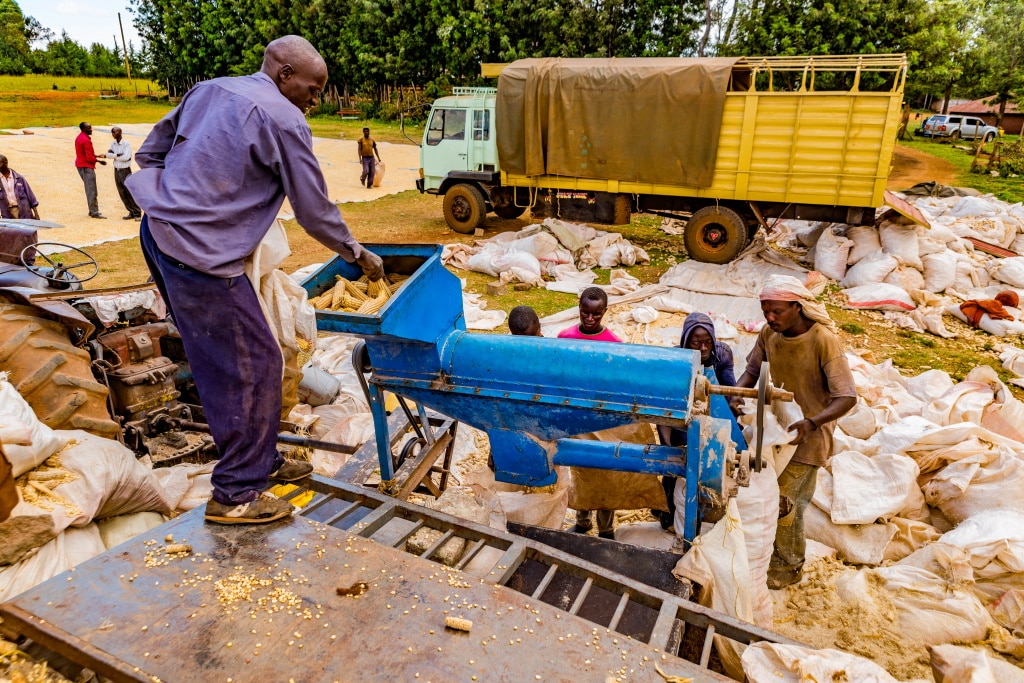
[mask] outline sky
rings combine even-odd
[[[58,38],[64,29],[72,39],[87,47],[96,41],[112,48],[114,44],[114,36],[117,35],[117,45],[122,43],[116,15],[120,12],[124,28],[125,38],[138,50],[142,44],[132,22],[132,16],[128,9],[128,0],[16,0],[21,8],[23,14],[35,17],[42,25],[51,29]]]

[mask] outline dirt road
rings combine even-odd
[[[11,167],[27,178],[40,203],[40,218],[61,224],[64,228],[41,231],[40,240],[65,243],[80,247],[138,236],[138,222],[121,220],[126,213],[114,186],[112,164],[96,167],[100,212],[107,216],[107,220],[89,219],[82,182],[74,166],[74,140],[79,132],[77,127],[31,129],[32,135],[7,135],[0,137],[0,152],[8,156]],[[357,157],[355,140],[314,138],[314,150],[326,179],[330,198],[338,203],[366,201],[414,188],[419,166],[418,147],[378,142],[380,154],[387,167],[383,183],[379,188],[367,189],[359,184],[360,166]],[[152,124],[123,124],[122,129],[125,137],[136,151],[152,128]],[[111,140],[110,127],[94,126],[93,143],[98,156],[108,149]],[[290,216],[291,209],[286,202],[282,210],[283,215]]]
[[[918,183],[928,181],[936,181],[942,184],[955,184],[956,170],[949,162],[914,149],[897,145],[894,151],[893,162],[887,186],[891,190],[900,190],[908,188]]]

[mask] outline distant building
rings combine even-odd
[[[950,106],[949,110],[950,114],[972,115],[982,119],[986,124],[995,125],[998,112],[998,104],[988,104],[993,98],[984,98]],[[1017,104],[1007,102],[1001,126],[1007,134],[1020,135],[1024,126],[1024,113]]]

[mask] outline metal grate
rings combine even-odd
[[[487,580],[509,588],[674,655],[685,656],[707,668],[714,636],[719,635],[745,645],[754,642],[794,643],[780,635],[717,612],[527,538],[520,537],[324,477],[316,476],[283,497],[290,500],[312,491],[315,495],[299,514],[303,516],[401,550],[412,535],[426,526],[441,534],[419,557],[440,563],[437,553],[451,538],[465,539],[466,549],[454,568],[471,572]],[[693,632],[686,634],[687,628],[700,633],[695,643]]]

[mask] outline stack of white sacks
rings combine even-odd
[[[19,501],[10,518],[0,524],[0,603],[165,521],[191,487],[184,475],[185,486],[166,485],[159,475],[169,475],[169,469],[158,474],[136,458],[134,453],[118,442],[76,430],[52,430],[37,419],[30,407],[0,372],[0,445],[18,479]]]
[[[805,515],[805,531],[817,553],[832,555],[850,566],[835,584],[847,603],[871,600],[868,584],[880,587],[895,608],[901,635],[909,642],[930,651],[933,667],[958,674],[940,680],[1024,681],[1024,672],[998,659],[997,651],[1019,664],[1024,655],[1024,404],[1014,398],[989,367],[975,368],[962,383],[954,383],[946,373],[933,369],[914,377],[903,377],[888,361],[874,366],[855,354],[847,354],[860,396],[854,410],[839,420],[835,433],[835,455],[819,473],[815,496]],[[848,654],[803,651],[803,658],[783,647],[763,644],[742,654],[743,669],[749,681],[807,680],[800,675],[859,670]],[[892,681],[897,679],[864,670],[865,680]],[[951,643],[971,644],[975,649],[950,647]],[[978,657],[984,643],[993,649]],[[800,596],[800,585],[791,594]]]
[[[1001,290],[1014,289],[1024,302],[1024,205],[1007,203],[990,196],[978,197],[907,197],[924,215],[932,227],[925,228],[891,212],[877,227],[791,221],[785,223],[788,230],[777,235],[783,245],[798,252],[807,249],[807,259],[816,270],[839,283],[853,308],[889,311],[886,316],[904,328],[951,337],[941,321],[943,312],[966,320],[959,310],[960,301],[971,299],[991,299]],[[1024,335],[1024,320],[1019,309],[1010,309],[1015,320],[992,320],[985,316],[980,327],[997,336]],[[1004,258],[995,257],[976,249],[969,236],[1022,255]]]

